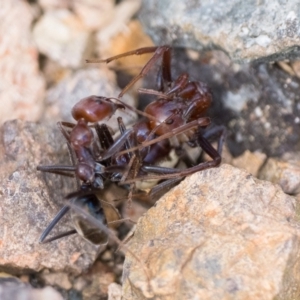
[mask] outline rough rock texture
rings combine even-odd
[[[43,231],[64,203],[63,196],[75,190],[74,179],[36,171],[37,165],[66,163],[70,164],[64,141],[58,129],[54,126],[18,121],[12,121],[4,123],[1,134],[1,160],[0,177],[1,182],[0,191],[0,268],[10,273],[16,273],[35,270],[39,271],[44,268],[49,268],[54,270],[78,273],[88,268],[93,262],[97,254],[98,249],[78,236],[72,236],[47,244],[39,244],[38,239]],[[52,234],[69,230],[73,228],[71,223],[64,217]]]
[[[134,236],[129,243],[123,274],[123,298],[128,299],[147,299],[155,296],[160,299],[296,299],[300,297],[299,280],[300,229],[295,217],[295,199],[283,193],[279,186],[256,179],[246,172],[224,164],[219,168],[205,170],[189,177],[162,198],[138,223]]]
[[[198,50],[215,48],[224,50],[235,61],[251,61],[259,59],[266,61],[300,57],[300,52],[298,47],[300,39],[299,14],[300,4],[294,1],[243,1],[239,0],[231,1],[217,1],[201,0],[180,1],[155,0],[151,1],[144,1],[140,18],[149,33],[153,38],[156,44],[169,44],[193,48]]]
[[[88,41],[90,37],[90,33],[86,31],[80,20],[73,14],[70,11],[61,9],[62,10],[53,10],[47,11],[35,25],[33,32],[34,37],[40,52],[52,59],[59,62],[62,66],[74,67],[78,67],[83,63],[85,54],[88,50]]]
[[[269,158],[266,163],[261,170],[259,174],[259,178],[261,179],[270,181],[274,183],[279,184],[285,193],[293,195],[300,194],[300,153],[288,153],[280,159],[276,158]]]
[[[68,76],[58,84],[48,90],[46,101],[49,106],[46,113],[46,118],[50,118],[52,123],[55,120],[59,121],[63,120],[65,121],[74,122],[71,113],[73,106],[80,100],[91,95],[95,95],[109,97],[117,97],[120,91],[120,89],[116,86],[114,73],[108,69],[105,65],[100,65],[99,68],[89,68],[85,70],[80,70]],[[119,110],[105,123],[115,129],[118,129],[117,117],[122,116],[123,120],[126,124],[130,123],[136,118],[136,114],[130,111]],[[134,106],[134,101],[129,95],[123,95],[125,96],[121,99],[128,104]]]
[[[6,0],[2,0],[0,7],[0,33],[1,39],[0,58],[0,72],[1,76],[0,85],[0,101],[1,105],[0,116],[0,123],[13,118],[17,118],[35,121],[41,116],[45,89],[44,80],[39,72],[38,65],[38,53],[31,36],[31,23],[33,19],[33,14],[28,3],[24,1],[18,1],[16,6],[14,1]]]

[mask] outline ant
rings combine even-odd
[[[158,96],[156,100],[148,105],[143,112],[134,109],[117,99],[119,103],[112,102],[111,98],[92,96],[83,99],[72,108],[72,115],[78,124],[59,123],[62,132],[66,139],[70,152],[76,155],[71,155],[73,166],[39,166],[38,170],[66,175],[65,172],[75,172],[76,179],[82,181],[84,189],[88,188],[89,192],[83,191],[70,194],[76,204],[80,206],[83,202],[92,207],[95,197],[93,189],[103,189],[106,178],[124,185],[130,184],[130,192],[128,197],[130,200],[136,187],[136,183],[145,180],[166,180],[151,189],[147,196],[151,198],[156,194],[167,189],[175,183],[181,180],[186,176],[198,171],[217,166],[221,163],[221,153],[225,135],[224,127],[218,127],[206,132],[202,132],[210,123],[210,119],[204,116],[212,101],[212,95],[204,83],[197,81],[189,81],[188,75],[184,73],[173,81],[171,75],[171,47],[167,46],[142,48],[99,61],[108,62],[126,56],[154,53],[152,57],[137,76],[133,78],[119,94],[120,99],[134,83],[147,74],[153,65],[162,57],[162,62],[159,77],[159,90],[140,90],[142,92]],[[201,147],[212,159],[211,161],[203,162],[183,170],[172,168],[163,167],[158,164],[166,158],[174,148],[177,153],[184,152],[183,147],[184,142],[193,147]],[[118,119],[121,136],[115,140],[105,125],[97,123],[112,116],[117,109],[123,109],[127,107],[141,114],[144,118],[127,130],[120,117]],[[53,220],[41,236],[42,242],[55,225],[68,210],[70,206],[65,206]],[[94,142],[93,133],[88,123],[94,123],[98,138],[103,150],[92,149]],[[98,218],[104,220],[105,215],[98,205],[89,210],[90,215],[99,210]],[[214,149],[208,140],[215,135],[219,135],[218,149]],[[65,131],[64,126],[73,128],[70,132]],[[74,156],[78,159],[76,165]],[[77,223],[77,232],[80,228]],[[112,173],[108,177],[107,173]]]
[[[120,98],[140,79],[146,75],[156,62],[160,59],[162,60],[158,80],[158,90],[152,90],[140,89],[140,92],[151,94],[157,96],[156,100],[147,105],[143,112],[147,115],[145,119],[132,126],[131,132],[132,132],[136,141],[134,146],[129,149],[123,150],[118,153],[120,155],[133,152],[136,156],[140,155],[142,158],[133,157],[139,161],[131,164],[136,166],[131,171],[132,175],[122,180],[122,184],[128,183],[131,184],[137,181],[157,179],[155,180],[161,180],[168,179],[171,184],[175,178],[179,179],[202,170],[220,165],[222,148],[225,137],[225,127],[219,126],[205,132],[202,131],[210,124],[210,119],[204,116],[212,101],[212,95],[205,83],[198,81],[190,81],[187,73],[184,73],[174,80],[172,80],[171,71],[171,46],[160,46],[158,47],[151,47],[141,48],[102,60],[90,60],[86,62],[104,62],[108,63],[114,60],[127,56],[154,53],[150,59],[142,69],[139,74],[132,79],[119,94]],[[177,153],[184,153],[185,151],[182,146],[185,142],[191,147],[199,147],[210,156],[213,160],[200,163],[183,170],[161,167],[156,165],[157,162],[163,159],[169,154],[171,149],[175,149]],[[219,136],[217,150],[210,144],[209,138]],[[160,146],[164,150],[151,157],[151,145],[153,148]],[[115,153],[110,153],[109,149],[102,159],[106,159]],[[145,176],[138,176],[139,171],[145,172]],[[170,144],[163,142],[167,137]],[[166,182],[162,184],[162,188],[166,188]],[[156,173],[154,176],[147,173]]]

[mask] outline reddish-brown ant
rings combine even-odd
[[[38,170],[57,173],[62,173],[70,171],[75,172],[75,177],[83,181],[83,186],[91,188],[103,188],[103,180],[106,173],[110,173],[108,178],[121,184],[131,184],[131,193],[135,190],[135,183],[144,180],[166,180],[151,190],[149,196],[167,188],[184,177],[198,171],[219,165],[221,161],[221,153],[224,136],[224,127],[219,127],[209,131],[203,132],[202,128],[206,128],[210,123],[210,119],[204,115],[211,103],[212,97],[210,92],[204,83],[196,81],[189,81],[187,73],[183,74],[173,81],[171,77],[171,48],[167,46],[136,49],[102,61],[109,62],[115,59],[136,54],[155,53],[137,76],[121,91],[120,98],[137,81],[148,73],[157,60],[162,57],[160,84],[158,90],[141,90],[143,92],[159,96],[156,100],[148,105],[143,112],[139,112],[145,118],[133,125],[131,129],[126,129],[120,117],[118,121],[121,134],[119,138],[114,140],[108,130],[104,134],[104,128],[96,124],[96,130],[99,141],[104,151],[97,151],[97,156],[92,148],[93,138],[93,133],[88,124],[100,121],[114,114],[116,109],[128,107],[126,104],[114,103],[109,98],[93,96],[81,100],[72,111],[73,116],[78,124],[61,123],[61,128],[70,148],[75,154],[78,163],[73,160],[73,166],[39,166]],[[172,168],[160,167],[159,162],[167,157],[172,149],[182,152],[183,142],[192,147],[200,146],[212,159],[211,161],[203,162],[183,170]],[[61,217],[60,212],[41,236],[42,241]],[[216,135],[220,136],[217,151],[213,148],[207,139]],[[76,202],[77,206],[85,197],[79,193]],[[72,128],[70,132],[63,129],[62,125]],[[88,200],[93,197],[93,192],[89,192]],[[100,213],[98,217],[102,218],[104,213]]]
[[[134,125],[131,130],[135,136],[136,144],[135,146],[117,153],[120,155],[132,152],[137,153],[144,153],[148,154],[150,150],[149,146],[155,147],[168,137],[172,148],[179,150],[185,141],[192,147],[200,146],[212,159],[211,161],[203,162],[195,166],[190,167],[184,170],[180,170],[172,168],[163,168],[156,165],[158,161],[163,159],[169,152],[168,150],[164,151],[150,159],[147,160],[145,154],[135,165],[137,166],[133,176],[129,176],[121,183],[133,183],[140,180],[182,178],[195,172],[209,168],[218,166],[221,161],[221,153],[225,135],[224,127],[220,126],[204,133],[201,129],[208,126],[210,122],[209,118],[203,117],[212,102],[212,97],[210,92],[204,83],[197,81],[189,81],[188,75],[184,73],[175,80],[172,80],[171,73],[171,46],[163,46],[159,47],[152,47],[142,48],[127,52],[107,59],[87,62],[104,62],[108,63],[116,59],[132,55],[139,55],[149,53],[154,53],[152,57],[136,77],[134,77],[120,93],[119,97],[123,96],[125,92],[131,88],[133,84],[146,75],[155,63],[162,57],[159,90],[143,90],[141,91],[158,96],[158,98],[147,106],[144,111],[151,118],[145,119]],[[214,149],[208,140],[212,136],[219,136],[218,150]],[[146,176],[136,176],[139,170],[145,172]],[[102,158],[107,158],[112,154],[108,151]],[[158,173],[155,175],[150,175],[147,173]]]

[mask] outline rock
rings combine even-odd
[[[96,95],[110,97],[117,97],[120,91],[120,89],[116,86],[114,73],[105,66],[101,65],[99,69],[91,68],[84,70],[79,70],[67,77],[48,91],[46,101],[49,105],[46,111],[46,119],[50,119],[51,122],[58,121],[74,122],[71,113],[73,106],[81,99],[91,95]],[[126,124],[133,122],[136,118],[136,114],[130,111],[118,110],[106,123],[114,129],[117,130],[118,126],[117,117],[121,116]],[[133,99],[126,94],[122,99],[125,103],[134,106],[135,104]]]
[[[44,80],[39,72],[38,59],[38,53],[31,36],[31,24],[33,20],[33,15],[28,3],[24,1],[19,2],[17,6],[11,1],[5,0],[1,2],[0,11],[0,26],[1,46],[0,75],[1,79],[0,84],[0,100],[1,104],[0,119],[1,125],[5,120],[17,118],[35,121],[41,116],[45,89]]]
[[[56,286],[62,289],[66,290],[70,290],[72,287],[72,285],[69,279],[68,274],[62,272],[58,273],[46,273],[46,272],[41,275],[42,280],[45,282],[45,285]]]
[[[74,179],[52,174],[43,173],[36,170],[37,165],[56,164],[71,164],[69,160],[65,142],[55,125],[30,123],[15,120],[10,122],[6,122],[2,128],[1,137],[2,143],[0,149],[2,156],[0,176],[1,182],[0,192],[1,196],[0,213],[0,263],[1,269],[13,274],[28,271],[39,271],[47,267],[55,271],[73,272],[77,274],[85,270],[94,262],[99,249],[77,236],[72,236],[58,240],[48,244],[39,244],[38,241],[41,234],[65,202],[64,196],[76,189]],[[53,231],[52,235],[72,229],[73,225],[68,218],[63,218]]]
[[[34,289],[27,284],[22,283],[21,281],[16,278],[8,277],[10,278],[0,278],[0,300],[12,300],[10,299],[18,300],[24,300],[28,299],[33,300],[63,300],[63,297],[56,291],[51,287],[46,287],[42,289]]]
[[[90,284],[85,287],[84,288],[82,292],[82,300],[98,299],[105,298],[103,297],[107,296],[108,290],[109,285],[113,283],[115,280],[115,275],[110,268],[100,262],[96,262],[86,275],[84,273],[84,277]]]
[[[45,10],[62,9],[66,9],[70,8],[72,0],[38,0],[38,4]]]
[[[112,20],[112,16],[114,13],[114,0],[103,0],[100,2],[96,0],[89,0],[87,1],[74,1],[73,6],[74,12],[76,13],[86,29],[91,31],[99,29],[107,23]]]
[[[259,174],[259,178],[261,179],[270,181],[276,184],[279,184],[284,192],[291,195],[295,195],[300,193],[300,153],[294,153],[292,156],[290,152],[289,157],[287,155],[282,157],[282,159],[276,158],[268,158],[266,163],[261,170]]]
[[[126,29],[127,25],[132,17],[137,13],[140,8],[141,4],[141,0],[124,0],[117,5],[114,10],[114,14],[110,16],[110,22],[104,27],[96,33],[96,38],[98,45],[99,50],[101,54],[101,48],[103,44],[106,47],[105,45],[109,44],[112,38],[121,33]]]
[[[53,60],[58,61],[62,66],[75,68],[81,65],[88,54],[90,34],[83,26],[78,18],[68,10],[61,9],[59,10],[48,10],[35,25],[33,30],[33,34],[39,51]]]
[[[256,179],[246,172],[227,165],[217,168],[209,169],[189,176],[180,184],[161,198],[154,207],[149,210],[146,215],[139,220],[134,236],[127,245],[123,276],[123,299],[147,299],[151,298],[170,299],[297,299],[299,294],[299,267],[300,235],[299,225],[296,219],[296,203],[294,198],[283,193],[279,186]]]
[[[266,159],[266,155],[264,153],[256,152],[251,152],[247,150],[242,155],[236,158],[232,159],[231,164],[236,167],[244,169],[248,172],[255,177],[257,177],[259,171]]]
[[[199,50],[208,49],[223,49],[234,61],[247,62],[256,60],[273,61],[299,57],[300,53],[298,47],[300,39],[298,34],[299,30],[299,3],[288,1],[283,2],[279,0],[270,2],[244,2],[240,0],[232,1],[215,1],[201,0],[180,2],[158,1],[144,1],[139,17],[147,31],[153,38],[156,45],[170,44],[182,47],[188,47]]]
[[[111,283],[108,288],[108,300],[121,300],[122,298],[122,287],[120,285],[115,283]]]

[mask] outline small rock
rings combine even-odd
[[[299,5],[296,1],[283,1],[279,0],[270,2],[261,1],[245,2],[240,0],[226,1],[192,0],[181,2],[154,0],[156,1],[144,1],[140,15],[140,19],[147,31],[153,38],[156,44],[170,44],[182,47],[188,47],[199,50],[215,48],[222,49],[234,60],[240,62],[259,60],[274,61],[299,57],[300,53],[298,48],[299,42],[299,17],[298,13]]]
[[[76,13],[86,29],[90,31],[99,29],[111,20],[114,13],[114,2],[116,1],[110,0],[103,0],[100,2],[97,0],[88,0],[84,1],[73,1],[73,8],[75,13]]]
[[[108,288],[108,300],[121,300],[122,298],[122,287],[120,285],[115,283],[111,283]]]
[[[0,53],[1,57],[0,64],[0,101],[1,105],[0,120],[1,125],[5,120],[17,118],[34,121],[38,120],[42,112],[43,101],[45,89],[44,79],[39,72],[38,59],[38,53],[31,36],[31,24],[33,20],[33,16],[29,4],[25,1],[20,1],[16,6],[14,2],[7,0],[2,0],[0,7],[0,25],[1,47]]]
[[[267,299],[296,299],[299,294],[299,272],[298,272],[300,244],[300,232],[295,213],[295,199],[283,193],[280,187],[265,181],[261,181],[246,172],[227,165],[207,170],[189,176],[180,184],[164,196],[139,221],[133,238],[128,243],[123,275],[123,297],[131,299],[146,299],[158,297],[162,299]]]
[[[45,268],[49,268],[57,272],[61,271],[79,273],[88,268],[94,262],[99,249],[77,236],[72,236],[61,239],[48,244],[39,244],[38,241],[41,234],[65,202],[64,196],[76,189],[74,179],[52,174],[43,173],[36,170],[37,165],[52,164],[65,164],[70,165],[69,159],[64,139],[56,126],[52,126],[14,120],[16,121],[6,122],[2,128],[0,151],[3,158],[1,162],[0,175],[1,182],[0,191],[1,196],[0,213],[0,264],[2,270],[7,270],[11,273],[18,273],[25,270],[39,271]],[[63,218],[53,231],[53,235],[73,228],[72,223],[68,222],[69,218]],[[76,261],[72,258],[76,256]]]
[[[80,70],[68,76],[58,84],[49,90],[47,94],[46,100],[49,106],[46,111],[46,119],[52,120],[50,122],[59,121],[74,122],[71,113],[73,106],[81,99],[91,95],[94,95],[110,97],[117,97],[120,91],[120,89],[116,86],[114,73],[105,66],[101,65],[99,69],[91,68],[84,70]],[[119,110],[105,123],[110,126],[115,130],[118,128],[117,117],[121,116],[126,124],[132,123],[136,118],[136,114],[131,111],[125,110]],[[126,94],[122,99],[125,103],[134,106],[135,104],[134,100]]]
[[[259,178],[261,179],[270,181],[276,184],[279,184],[284,192],[291,195],[295,195],[300,193],[300,153],[295,153],[291,158],[291,155],[281,158],[283,159],[273,158],[269,158],[266,163],[261,170],[259,174]]]
[[[99,49],[101,54],[101,49],[102,45],[106,45],[110,43],[111,39],[117,35],[123,32],[130,20],[138,11],[141,5],[141,0],[124,0],[117,5],[114,10],[114,14],[110,16],[111,22],[106,25],[105,27],[98,31],[96,37],[98,44]]]
[[[55,290],[51,287],[46,287],[42,289],[34,289],[27,284],[22,283],[21,281],[16,278],[8,278],[0,278],[0,299],[3,300],[41,300],[63,300],[63,297]]]
[[[33,33],[36,43],[40,52],[52,59],[59,62],[62,66],[75,68],[80,66],[84,62],[83,59],[87,56],[90,33],[84,29],[81,23],[77,17],[69,11],[61,9],[62,10],[53,10],[47,11],[35,25]]]
[[[38,4],[45,10],[58,9],[66,9],[70,8],[73,1],[71,0],[38,0]]]
[[[242,155],[236,158],[232,159],[231,164],[236,167],[244,169],[255,177],[259,176],[258,175],[258,172],[265,161],[266,159],[266,154],[258,152],[251,152],[247,149]]]
[[[46,273],[42,274],[41,278],[43,279],[46,285],[55,286],[65,290],[70,290],[72,287],[72,285],[69,279],[68,274],[61,272],[59,273]]]
[[[108,286],[114,282],[115,280],[115,276],[113,272],[105,265],[100,262],[96,262],[93,266],[89,271],[89,272],[83,275],[84,278],[90,282],[90,284],[85,287],[84,288],[82,292],[83,300],[98,299],[107,296],[108,290]]]

